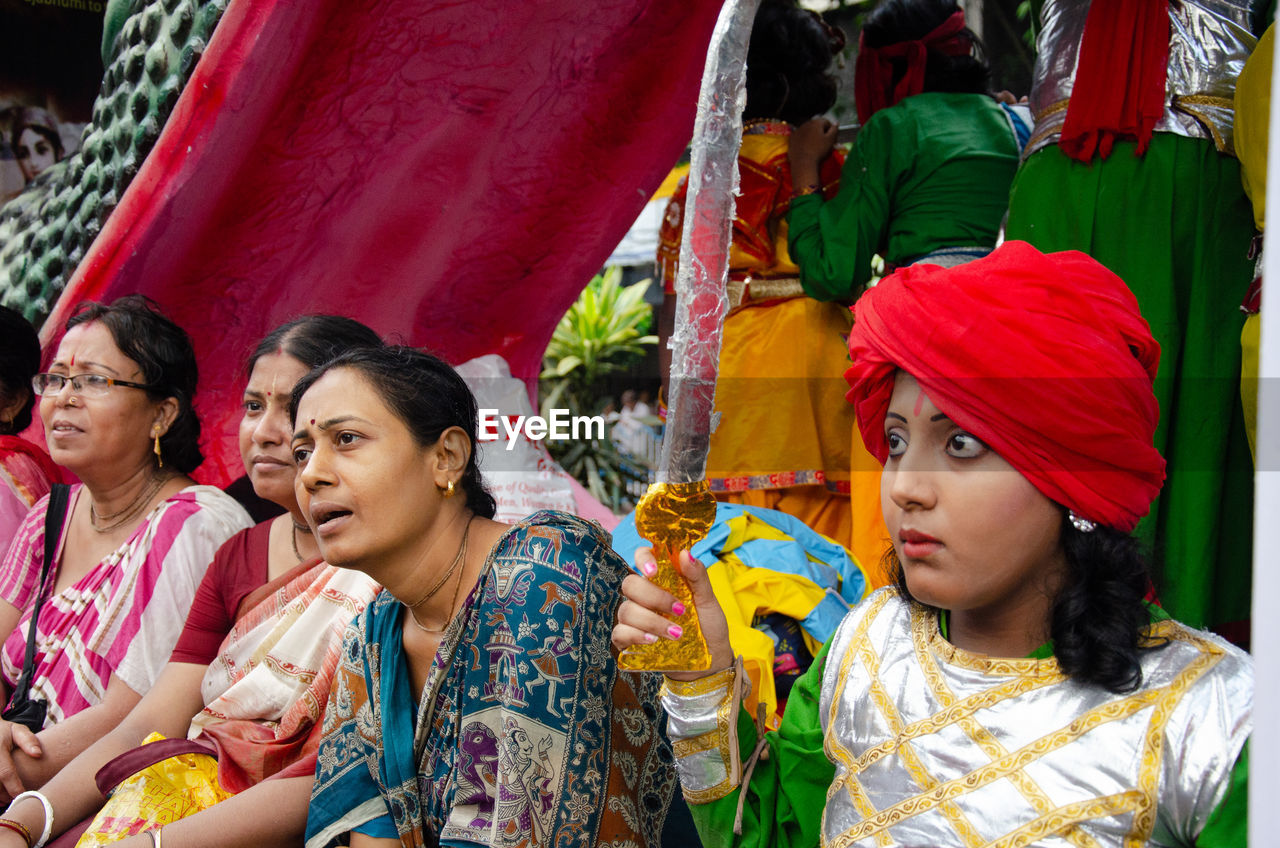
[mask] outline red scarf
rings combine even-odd
[[[1077,71],[1059,143],[1066,155],[1086,163],[1096,154],[1105,160],[1117,139],[1136,139],[1139,156],[1147,150],[1155,125],[1164,113],[1170,30],[1168,0],[1110,0],[1090,3],[1079,53]]]
[[[919,40],[899,42],[881,47],[871,47],[866,44],[865,33],[860,37],[855,73],[855,96],[859,120],[864,125],[872,114],[881,109],[895,105],[902,100],[923,92],[927,57],[930,51],[953,56],[968,55],[972,49],[972,41],[965,27],[965,19],[962,11],[957,11]],[[906,71],[895,85],[893,63],[895,59],[906,59]]]
[[[1147,512],[1163,481],[1165,462],[1152,445],[1159,414],[1152,387],[1159,360],[1159,346],[1139,312],[1136,299],[1121,279],[1087,255],[1074,251],[1045,255],[1023,242],[1008,242],[986,257],[951,269],[922,264],[903,268],[859,298],[849,342],[853,364],[846,374],[862,437],[869,451],[883,463],[888,454],[884,423],[898,368],[914,376],[933,403],[958,425],[982,440],[1049,498],[1085,517],[1128,533]]]
[[[17,436],[0,435],[0,465],[6,465],[16,483],[24,489],[33,501],[47,493],[51,484],[65,481],[60,467],[56,465],[40,446]],[[22,457],[29,463],[25,465],[7,462],[13,457]]]

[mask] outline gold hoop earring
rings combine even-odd
[[[161,450],[159,430],[153,431],[154,441],[153,451],[157,459],[158,467],[163,468],[163,460]]]
[[[444,498],[452,498],[455,493],[455,486],[454,481],[450,480],[447,484],[444,494]]]

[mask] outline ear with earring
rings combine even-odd
[[[161,449],[159,428],[153,428],[153,434],[154,442],[153,451],[156,457],[159,468],[163,468],[163,461]]]

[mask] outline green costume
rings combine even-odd
[[[1019,148],[1009,118],[1000,105],[987,95],[930,92],[916,95],[873,114],[859,133],[844,166],[838,195],[826,202],[819,193],[793,198],[789,216],[789,252],[800,268],[802,285],[809,296],[821,300],[854,300],[872,276],[871,257],[878,253],[893,265],[906,265],[940,248],[977,247],[985,251],[993,246],[1007,205],[1008,189],[1016,171]]]
[[[1251,211],[1241,187],[1238,160],[1219,153],[1210,141],[1156,132],[1144,157],[1135,156],[1133,142],[1119,142],[1109,158],[1085,164],[1068,158],[1055,144],[1038,151],[1025,163],[1013,186],[1007,238],[1026,240],[1043,251],[1083,250],[1126,281],[1161,347],[1161,362],[1154,388],[1162,415],[1154,443],[1168,461],[1168,476],[1157,502],[1136,531],[1167,569],[1158,590],[1162,603],[1179,619],[1199,628],[1248,619],[1250,612],[1252,509],[1252,469],[1239,393],[1241,302],[1253,274],[1248,252],[1253,229]]]

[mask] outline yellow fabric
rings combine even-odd
[[[181,754],[163,760],[138,772],[121,783],[95,817],[89,827],[76,844],[76,848],[91,848],[116,842],[128,836],[168,824],[212,806],[233,796],[219,785],[217,778],[217,761],[213,756],[202,754]],[[165,739],[160,733],[151,733],[143,742],[147,744]]]
[[[880,489],[882,466],[866,449],[855,421],[851,437],[851,473],[850,478],[851,538],[848,546],[868,580],[868,593],[893,581],[885,567],[883,561],[886,551],[892,546],[889,534],[883,519]]]
[[[1260,314],[1251,314],[1246,317],[1241,337],[1242,353],[1241,393],[1246,429],[1251,451],[1256,466],[1257,400],[1259,372],[1260,332]]]
[[[739,491],[751,488],[784,488],[797,485],[823,485],[834,490],[849,480],[849,434],[853,419],[852,406],[845,401],[847,386],[843,374],[849,364],[846,339],[851,325],[851,312],[837,305],[800,297],[765,305],[750,304],[734,312],[725,321],[715,405],[723,417],[712,436],[706,472],[716,491]]]
[[[735,231],[730,246],[729,265],[731,276],[776,277],[799,277],[799,268],[789,255],[786,210],[790,200],[789,169],[787,165],[789,136],[765,133],[761,134],[744,134],[739,152],[740,181],[745,186],[746,198],[739,200],[734,223]],[[767,258],[749,250],[751,243],[762,245],[771,243],[773,256]]]
[[[799,621],[805,619],[826,596],[825,590],[806,577],[764,568],[750,568],[732,552],[745,543],[755,540],[791,540],[791,536],[757,517],[748,514],[736,517],[728,521],[730,533],[721,552],[721,558],[709,566],[708,572],[714,592],[726,616],[731,644],[735,653],[740,656],[752,687],[744,700],[748,715],[755,715],[757,703],[765,703],[768,726],[776,729],[780,722],[773,672],[774,662],[774,645],[770,637],[752,626],[757,617],[776,612]],[[802,629],[807,648],[816,656],[822,645]]]
[[[673,168],[664,179],[662,183],[649,202],[667,198],[673,195],[680,181],[688,175],[690,168],[690,163],[684,163]]]
[[[1266,165],[1269,123],[1269,109],[1274,47],[1274,23],[1263,35],[1238,78],[1235,95],[1234,145],[1241,167],[1242,179],[1245,191],[1253,205],[1255,224],[1259,231],[1265,229],[1265,190],[1267,169]]]
[[[1235,96],[1235,146],[1240,163],[1244,189],[1253,206],[1255,225],[1260,232],[1265,229],[1265,199],[1271,82],[1273,65],[1275,24],[1271,24],[1263,35],[1238,78]],[[1241,395],[1250,450],[1256,463],[1257,399],[1259,369],[1260,315],[1254,314],[1246,317],[1241,336],[1242,356]]]

